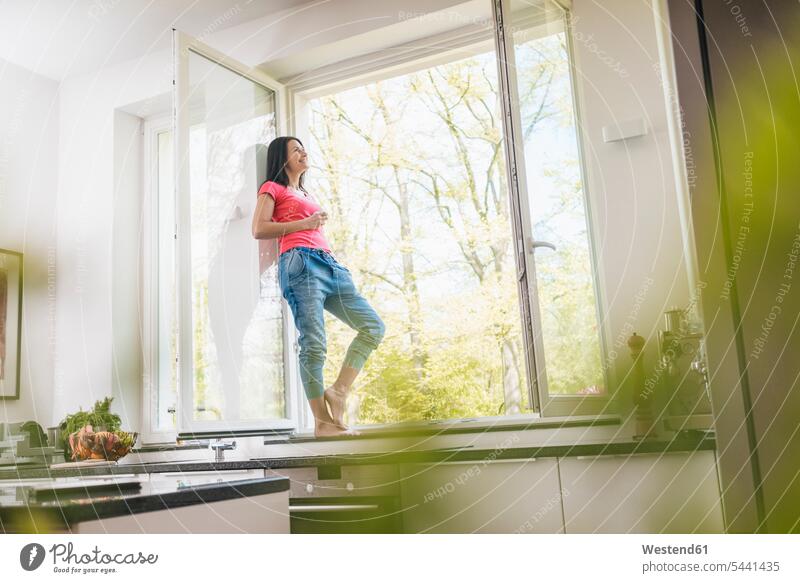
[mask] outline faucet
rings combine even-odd
[[[706,363],[704,347],[701,341],[700,349],[696,351],[694,358],[690,365],[690,370],[700,375],[703,386],[708,391],[708,382],[709,384],[707,361]]]
[[[209,444],[209,448],[215,451],[215,462],[219,463],[224,461],[224,451],[231,449],[236,449],[236,441],[229,443],[222,442],[221,438],[218,438],[216,441]]]

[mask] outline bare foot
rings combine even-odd
[[[324,399],[330,410],[330,415],[334,423],[340,428],[345,430],[349,428],[344,423],[343,419],[348,391],[340,389],[334,385],[332,385],[324,391]]]
[[[315,437],[353,436],[360,435],[358,431],[351,429],[343,428],[336,424],[331,422],[316,420],[315,423]]]

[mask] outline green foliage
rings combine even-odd
[[[61,435],[66,445],[65,450],[65,458],[69,460],[69,435],[79,430],[87,425],[91,425],[94,431],[107,430],[105,431],[116,432],[121,429],[121,420],[119,416],[110,412],[110,407],[113,397],[106,397],[105,399],[96,401],[92,409],[88,411],[84,411],[80,407],[78,412],[66,416],[59,426],[61,431]]]

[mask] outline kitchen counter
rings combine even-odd
[[[287,502],[282,512],[288,515],[288,500],[289,480],[281,477],[263,477],[243,480],[221,481],[210,477],[200,483],[194,482],[190,484],[179,478],[149,480],[147,476],[141,478],[116,476],[104,479],[77,478],[72,480],[47,479],[0,483],[0,533],[34,533],[75,532],[75,526],[81,523],[101,523],[103,519],[132,518],[138,526],[145,514],[174,514],[177,509],[195,506],[207,515],[206,505],[280,493]],[[135,528],[124,532],[142,532]]]
[[[231,460],[219,462],[200,460],[168,461],[144,463],[125,463],[124,459],[116,465],[96,467],[51,469],[47,468],[18,468],[1,472],[0,479],[24,479],[70,477],[84,477],[110,475],[260,469],[276,469],[306,467],[390,464],[459,462],[488,459],[503,460],[558,457],[593,456],[711,450],[715,450],[715,439],[700,433],[667,440],[621,441],[606,443],[587,443],[576,445],[548,445],[537,447],[509,447],[502,449],[478,449],[470,447],[447,449],[325,455],[309,455]]]
[[[205,451],[206,459],[188,459],[202,452],[174,452],[175,460],[146,462],[132,456],[115,465],[57,468],[21,468],[0,475],[8,480],[0,480],[0,527],[9,529],[8,519],[15,518],[14,530],[25,532],[54,532],[39,516],[69,526],[70,520],[85,519],[130,508],[133,521],[121,525],[119,516],[79,523],[68,532],[426,532],[513,532],[519,525],[519,516],[535,515],[543,500],[559,499],[578,521],[569,529],[558,512],[535,532],[588,532],[596,526],[595,516],[588,516],[585,508],[597,512],[606,507],[586,504],[600,485],[608,484],[606,495],[616,499],[628,492],[625,484],[653,484],[640,491],[655,494],[634,504],[611,504],[612,515],[596,519],[621,533],[635,527],[661,530],[663,514],[679,517],[674,527],[683,531],[722,532],[713,436],[689,432],[678,437],[643,441],[621,440],[535,446],[506,441],[498,445],[432,449],[401,449],[346,453],[309,453],[301,447],[284,449],[285,455],[258,457],[259,450],[248,450],[253,459],[232,459],[214,463],[212,451]],[[111,481],[142,480],[142,491],[135,495],[118,492],[109,497],[84,495],[84,502],[37,503],[28,506],[15,481],[86,483],[103,479]],[[249,489],[268,479],[288,480],[288,490],[252,499]],[[473,509],[451,523],[446,520],[453,505]],[[496,517],[498,500],[515,500],[514,508]],[[225,513],[208,510],[206,505],[239,504]],[[231,499],[213,502],[215,496],[231,495]],[[199,487],[202,483],[216,480],[223,483]],[[215,526],[207,523],[218,515],[222,517]],[[464,486],[448,491],[447,484]],[[182,510],[195,515],[177,516]]]

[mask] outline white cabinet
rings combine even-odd
[[[401,491],[401,504],[404,532],[409,533],[511,533],[515,532],[548,533],[562,533],[563,526],[557,463],[555,457],[507,461],[478,461],[424,465],[404,465],[400,467]]]
[[[337,472],[325,473],[325,467],[305,467],[270,469],[265,470],[265,476],[287,477],[290,481],[290,496],[295,499],[342,497],[350,498],[359,497],[396,497],[399,491],[397,469],[394,465],[386,464],[384,465],[362,465],[340,466]]]
[[[163,472],[153,472],[148,475],[151,482],[170,480],[169,481],[179,480],[182,484],[200,484],[212,482],[226,482],[236,480],[241,480],[265,477],[265,469],[250,469],[248,470],[218,470]]]
[[[260,534],[273,533],[286,534],[290,533],[289,502],[289,491],[284,491],[207,503],[202,502],[188,506],[82,522],[72,525],[72,532],[78,534],[141,534],[180,534],[184,533],[203,534]]]
[[[566,533],[722,533],[724,529],[714,452],[710,451],[559,458]]]
[[[77,523],[72,530],[77,533],[206,533],[289,533],[289,491],[284,491],[211,502],[199,502],[193,505]],[[162,489],[167,493],[175,487],[186,488],[191,486],[245,480],[264,477],[264,469],[237,470],[168,472],[154,472],[147,475],[153,492]]]

